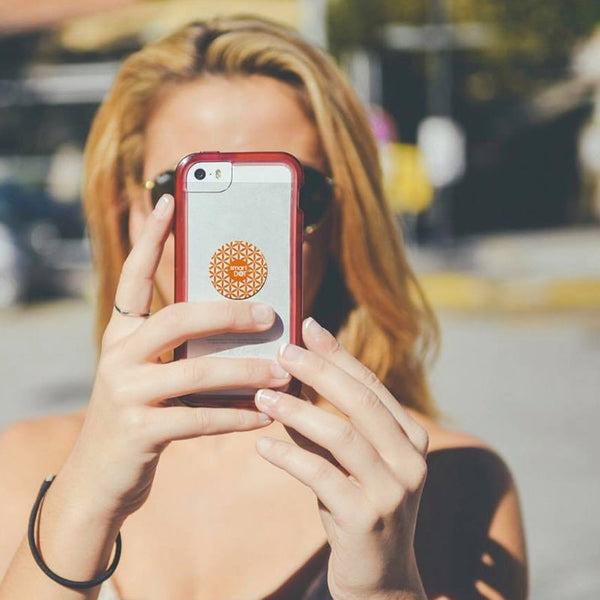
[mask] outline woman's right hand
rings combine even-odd
[[[76,444],[59,475],[76,484],[79,495],[84,493],[86,501],[94,503],[95,509],[113,522],[122,521],[143,504],[149,493],[160,454],[171,441],[207,435],[255,429],[270,423],[260,412],[235,408],[198,408],[168,405],[168,399],[195,392],[240,387],[279,387],[289,381],[289,377],[276,362],[263,359],[244,359],[209,357],[190,358],[163,364],[159,356],[189,339],[230,331],[247,332],[267,330],[275,320],[272,307],[252,302],[223,301],[200,303],[180,303],[169,305],[147,318],[121,315],[115,309],[105,331],[94,385],[84,424]],[[154,276],[173,217],[173,198],[164,195],[146,222],[139,238],[124,264],[116,295],[116,304],[122,309],[136,313],[144,313],[150,310]]]

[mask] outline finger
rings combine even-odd
[[[267,304],[248,301],[220,301],[191,303],[183,302],[169,305],[157,312],[139,326],[134,335],[127,341],[133,360],[156,360],[165,352],[178,346],[189,339],[213,335],[230,331],[241,332],[249,332],[265,330],[271,327],[275,318],[274,310]]]
[[[123,265],[120,278],[115,297],[115,303],[123,310],[135,313],[147,313],[150,309],[152,298],[154,276],[163,251],[164,244],[170,232],[170,224],[172,219],[174,202],[172,196],[165,194],[161,198],[153,211],[146,219],[139,238],[133,247]],[[120,321],[131,322],[131,317],[123,317]],[[113,314],[118,314],[115,310]]]
[[[263,388],[256,395],[256,406],[274,419],[291,428],[329,451],[339,463],[367,492],[370,497],[380,497],[385,503],[385,496],[399,493],[400,485],[376,450],[354,426],[350,421],[291,395]]]
[[[258,453],[275,466],[285,471],[313,490],[317,497],[337,520],[349,522],[356,522],[360,517],[368,512],[366,497],[359,487],[340,471],[325,459],[293,444],[280,440],[266,437],[257,440],[256,446]]]
[[[280,387],[289,382],[290,376],[277,362],[264,359],[250,359],[207,357],[197,357],[156,365],[152,364],[144,365],[139,384],[140,397],[149,398],[156,402],[189,394],[235,388],[243,388]]]
[[[298,379],[312,387],[350,419],[356,428],[374,447],[397,475],[402,475],[407,455],[416,451],[400,424],[382,403],[374,392],[342,369],[313,352],[287,343],[278,357],[283,367]]]
[[[228,433],[236,431],[246,431],[263,427],[273,422],[266,415],[253,411],[236,408],[177,407],[153,408],[147,422],[149,433],[157,443],[188,439],[204,435],[212,435]]]
[[[303,337],[306,347],[329,362],[337,366],[373,392],[384,406],[400,425],[412,443],[422,455],[426,455],[428,444],[428,437],[427,433],[402,406],[381,381],[376,377],[374,373],[347,351],[341,345],[332,334],[322,327],[313,318],[307,318],[303,325]],[[378,430],[379,427],[385,427],[388,420],[382,411],[377,411],[372,417],[378,423],[373,422],[373,429]]]

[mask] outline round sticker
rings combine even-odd
[[[211,283],[220,294],[231,299],[244,299],[255,295],[263,286],[267,277],[267,264],[264,256],[260,249],[252,243],[240,240],[236,240],[223,245],[214,253],[210,261],[209,272]]]

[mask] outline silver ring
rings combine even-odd
[[[118,306],[115,302],[114,307],[118,313],[124,316],[145,318],[149,317],[151,313],[149,312],[141,313],[137,313],[129,311],[124,310],[118,307]]]

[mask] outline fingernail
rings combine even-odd
[[[169,207],[170,203],[172,199],[172,196],[168,194],[163,194],[160,198],[155,207],[154,210],[155,215],[160,218],[165,216]]]
[[[326,336],[328,332],[322,327],[311,317],[310,317],[305,320],[304,325],[306,329],[312,336],[317,337],[322,337]]]
[[[292,344],[286,343],[280,347],[280,355],[286,360],[291,362],[300,361],[302,357],[303,353],[302,349]]]
[[[267,450],[271,447],[273,443],[271,438],[262,437],[257,440],[256,445],[258,450]]]
[[[273,419],[268,415],[264,413],[258,413],[258,420],[263,423],[269,423],[273,422]]]
[[[263,304],[254,304],[251,309],[252,314],[255,321],[259,324],[268,324],[272,322],[273,318],[273,309],[269,305]]]
[[[286,379],[289,377],[289,373],[282,368],[278,363],[274,362],[273,362],[270,367],[272,375],[275,377],[279,379]]]
[[[265,407],[269,408],[274,406],[278,398],[278,394],[272,390],[268,389],[261,389],[257,392],[256,399],[257,397],[257,402]]]

